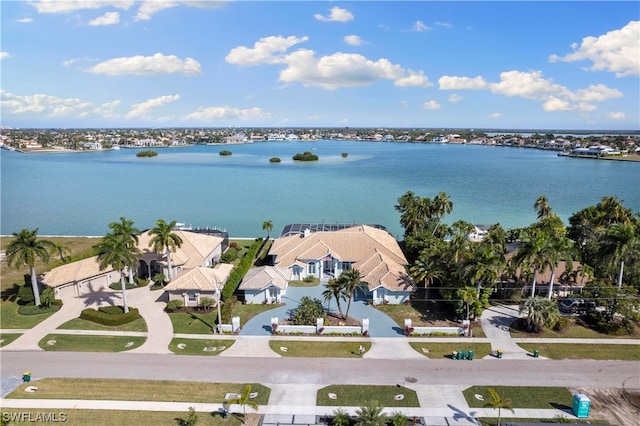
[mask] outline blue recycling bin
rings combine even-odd
[[[574,415],[579,418],[586,418],[589,416],[590,406],[590,400],[586,395],[582,394],[575,394],[573,400],[573,407],[572,407]]]

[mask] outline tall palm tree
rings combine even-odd
[[[495,251],[490,245],[479,245],[474,252],[469,262],[465,268],[472,282],[475,282],[477,286],[477,297],[479,298],[483,283],[493,287],[500,276],[500,274],[506,263],[504,255]]]
[[[348,316],[352,302],[356,294],[361,291],[365,292],[365,284],[361,280],[361,275],[358,269],[348,269],[350,270],[343,271],[336,280],[336,284],[340,287],[342,291],[348,298],[348,302],[347,309],[345,313],[344,319],[348,318]]]
[[[409,275],[414,282],[423,282],[425,288],[427,289],[433,284],[435,280],[442,280],[445,275],[443,264],[432,256],[428,256],[427,252],[423,251],[420,256],[409,269]]]
[[[607,196],[602,198],[600,203],[595,207],[604,212],[601,223],[598,225],[604,226],[608,226],[614,223],[620,223],[627,224],[633,222],[633,214],[630,210],[625,208],[619,200],[614,196]]]
[[[37,307],[41,305],[39,290],[35,268],[35,264],[39,260],[45,263],[49,262],[52,253],[57,252],[62,256],[67,251],[67,248],[52,241],[37,238],[38,228],[33,230],[23,229],[18,233],[13,233],[13,238],[6,248],[7,261],[9,266],[13,266],[17,269],[27,266],[29,267],[32,288],[34,296],[34,302]]]
[[[638,252],[638,237],[636,227],[631,223],[628,224],[614,223],[609,228],[604,236],[604,242],[602,246],[603,257],[610,258],[613,265],[619,263],[620,266],[617,281],[618,288],[622,287],[625,260],[633,253]]]
[[[520,314],[525,313],[527,316],[527,326],[530,331],[539,332],[545,326],[552,326],[559,320],[559,311],[556,303],[548,299],[537,297],[530,297],[521,303],[520,308]]]
[[[273,225],[272,221],[268,220],[266,221],[264,221],[262,225],[262,229],[267,232],[267,241],[268,241],[270,237],[270,233],[273,229]]]
[[[517,266],[529,266],[532,270],[532,280],[531,297],[535,297],[535,292],[537,273],[543,272],[548,265],[550,253],[555,252],[552,239],[544,229],[531,227],[528,231],[526,240],[521,242],[513,259]]]
[[[125,313],[129,312],[126,297],[126,285],[124,277],[126,269],[130,269],[137,264],[140,253],[139,249],[131,241],[126,235],[121,234],[109,233],[104,237],[102,241],[95,246],[98,251],[98,257],[99,267],[101,271],[110,266],[114,269],[119,271],[121,276],[121,287],[123,303],[123,308]]]
[[[134,221],[127,219],[124,217],[120,217],[119,222],[113,222],[108,225],[111,230],[113,234],[121,235],[131,243],[137,245],[139,241],[138,236],[140,235],[140,231],[134,225]],[[128,268],[128,272],[129,282],[133,284],[133,269],[135,265],[130,265]]]
[[[552,214],[552,210],[545,195],[540,195],[536,200],[534,204],[534,208],[537,212],[537,217],[539,220],[547,217]]]
[[[458,290],[458,295],[466,305],[466,319],[469,320],[470,314],[470,305],[476,301],[479,297],[475,288],[473,287],[467,286]]]
[[[554,239],[553,250],[550,251],[547,265],[551,268],[551,275],[548,290],[547,298],[550,299],[552,298],[553,289],[556,271],[557,266],[561,260],[564,260],[567,266],[568,271],[572,268],[573,256],[573,242],[563,235],[559,235],[558,238]]]
[[[242,393],[238,396],[234,398],[230,398],[224,402],[229,405],[229,406],[233,404],[241,405],[243,409],[243,424],[246,424],[246,407],[248,406],[256,411],[258,408],[258,404],[250,398],[251,394],[252,386],[248,384],[244,388]]]
[[[497,393],[492,387],[487,389],[490,395],[492,400],[485,403],[483,407],[488,407],[498,409],[498,421],[497,426],[501,425],[501,409],[507,409],[514,413],[511,399],[507,398],[504,398]]]
[[[355,410],[355,414],[357,415],[355,426],[382,426],[386,425],[387,421],[387,416],[383,411],[383,407],[380,406],[377,401],[371,401],[371,402],[362,407]]]
[[[322,292],[323,300],[330,304],[330,301],[335,298],[340,317],[344,318],[341,307],[340,300],[346,300],[347,296],[339,284],[334,280],[330,280],[325,286],[326,289]]]
[[[177,222],[175,220],[169,223],[162,219],[156,221],[156,226],[149,231],[149,233],[152,237],[148,244],[155,252],[159,253],[164,252],[167,259],[168,275],[169,280],[172,280],[174,276],[171,258],[171,253],[182,246],[183,242],[180,236],[173,232]]]
[[[432,200],[432,208],[431,213],[437,218],[437,222],[433,232],[434,236],[436,232],[441,220],[445,215],[450,214],[453,209],[453,203],[445,192],[441,192]]]

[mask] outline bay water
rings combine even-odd
[[[537,220],[533,205],[538,195],[546,195],[552,208],[565,222],[576,211],[599,202],[603,196],[615,196],[635,212],[640,211],[640,163],[558,157],[556,152],[531,149],[466,145],[336,141],[310,142],[266,142],[238,145],[159,148],[157,157],[138,158],[134,149],[76,153],[20,153],[3,150],[0,154],[0,234],[7,235],[25,228],[39,228],[39,235],[103,235],[109,231],[108,224],[123,216],[133,220],[139,229],[151,228],[157,219],[176,220],[194,226],[226,229],[231,237],[254,237],[263,235],[262,222],[272,220],[274,236],[288,223],[362,223],[383,225],[399,239],[403,233],[394,204],[409,189],[419,196],[432,197],[443,191],[453,200],[453,213],[446,218],[447,223],[460,219],[477,224],[499,223],[506,228],[526,226]],[[308,150],[320,156],[317,162],[294,162],[292,156]],[[219,156],[220,150],[231,150],[232,156]],[[282,163],[269,163],[270,157],[280,157]]]

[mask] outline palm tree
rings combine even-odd
[[[527,327],[529,331],[539,332],[544,326],[552,326],[559,320],[559,311],[556,303],[548,299],[537,297],[530,297],[521,303],[520,308],[520,314],[525,313],[527,316]]]
[[[120,217],[120,222],[113,222],[108,225],[111,230],[113,234],[121,235],[131,243],[137,245],[139,241],[138,236],[140,235],[140,231],[134,227],[134,221],[126,219],[125,217]],[[129,283],[133,283],[133,267],[136,265],[130,265],[128,268]]]
[[[620,201],[614,196],[608,196],[602,198],[600,203],[596,207],[605,213],[600,224],[598,225],[604,226],[608,226],[614,223],[620,223],[627,224],[633,222],[633,213],[624,207]]]
[[[32,288],[34,296],[34,302],[37,307],[41,305],[39,290],[35,268],[35,264],[39,260],[44,263],[48,263],[53,252],[58,252],[61,256],[67,251],[66,247],[44,239],[37,239],[38,228],[32,230],[24,229],[17,233],[13,233],[13,239],[6,248],[7,262],[9,266],[13,266],[17,269],[27,266],[29,267]]]
[[[347,296],[339,284],[337,284],[336,280],[329,280],[329,282],[325,285],[325,289],[322,294],[324,301],[330,303],[331,299],[336,299],[337,305],[340,317],[344,318],[343,314],[341,309],[340,300],[346,300]]]
[[[333,426],[349,426],[350,422],[350,417],[347,411],[342,408],[339,407],[333,411],[332,419],[331,424]]]
[[[273,229],[273,225],[272,221],[269,220],[265,221],[264,221],[261,228],[267,232],[267,236],[266,240],[268,241],[270,237],[270,233]]]
[[[230,398],[224,402],[229,405],[229,406],[233,404],[241,405],[243,409],[243,424],[246,424],[246,407],[248,406],[256,411],[258,408],[258,404],[250,398],[252,387],[251,385],[246,385],[243,390],[242,394],[234,398]]]
[[[359,270],[355,269],[350,269],[342,272],[338,278],[337,277],[336,283],[341,289],[344,294],[348,296],[348,302],[347,309],[343,318],[344,319],[348,318],[349,313],[351,304],[356,294],[361,291],[365,291],[365,284],[361,280],[361,276]]]
[[[477,296],[479,299],[482,285],[486,283],[492,287],[499,278],[501,270],[505,267],[506,261],[503,254],[496,252],[490,245],[479,245],[474,252],[472,257],[466,267],[466,270],[470,277],[471,281],[477,283]]]
[[[173,280],[173,271],[171,257],[171,252],[175,252],[177,248],[181,247],[183,242],[179,235],[173,232],[172,232],[176,225],[177,221],[173,221],[169,223],[162,219],[156,221],[156,226],[149,231],[149,235],[153,236],[149,242],[149,246],[157,253],[164,251],[167,259],[168,275],[169,280]]]
[[[428,289],[433,284],[436,279],[441,280],[444,278],[445,274],[442,263],[438,261],[433,257],[429,256],[427,252],[423,251],[420,256],[409,269],[409,274],[414,282],[424,282],[424,287]]]
[[[540,195],[536,200],[534,204],[534,208],[537,212],[537,216],[538,220],[548,217],[552,214],[552,210],[545,195]]]
[[[602,247],[603,257],[609,257],[614,265],[619,262],[620,266],[617,281],[618,288],[622,288],[622,284],[625,261],[632,253],[637,252],[638,238],[634,224],[630,223],[628,224],[614,223],[609,228],[604,236],[604,243]]]
[[[124,277],[126,268],[130,270],[137,262],[141,251],[136,247],[126,235],[121,234],[109,233],[103,239],[100,243],[95,246],[98,251],[98,257],[99,267],[101,271],[110,266],[114,269],[119,271],[121,276],[121,284],[123,304],[123,308],[125,313],[129,312],[126,297],[126,285]]]
[[[383,407],[380,406],[377,401],[372,401],[366,405],[355,410],[357,417],[356,421],[355,426],[385,426],[387,421],[387,416],[383,412]]]
[[[474,287],[467,286],[458,290],[458,295],[466,305],[466,319],[469,320],[470,312],[470,305],[476,301],[479,297]]]
[[[487,390],[491,396],[492,400],[485,403],[483,407],[495,408],[493,409],[498,409],[498,421],[497,426],[501,425],[501,409],[507,409],[514,413],[511,399],[506,398],[502,398],[493,388],[488,388]]]
[[[444,218],[445,215],[450,214],[453,208],[453,203],[445,192],[440,192],[433,200],[431,204],[432,208],[431,212],[437,218],[437,222],[433,232],[434,236],[435,234],[441,219]]]
[[[564,260],[567,266],[566,270],[568,271],[572,268],[573,256],[573,242],[563,235],[555,239],[553,250],[550,251],[549,256],[549,260],[547,264],[551,269],[551,275],[549,285],[547,298],[551,300],[553,291],[556,269],[560,260]]]
[[[531,297],[535,297],[535,291],[537,272],[543,272],[549,263],[550,253],[554,253],[553,244],[552,240],[546,231],[540,228],[532,228],[528,229],[528,238],[518,246],[516,254],[513,258],[514,263],[518,266],[527,266],[531,268],[533,277],[532,282]]]

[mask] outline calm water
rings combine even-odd
[[[157,219],[175,220],[202,227],[226,228],[233,238],[263,235],[262,222],[271,219],[276,234],[288,223],[310,222],[380,223],[397,236],[402,234],[398,214],[394,208],[397,198],[409,190],[420,196],[432,197],[442,190],[450,195],[455,206],[448,222],[461,219],[478,224],[501,223],[505,228],[525,226],[535,221],[534,201],[541,194],[546,195],[553,209],[566,221],[572,213],[600,201],[603,196],[616,195],[629,208],[640,212],[640,163],[605,161],[559,157],[554,152],[501,147],[324,141],[312,142],[269,142],[227,147],[207,146],[160,149],[156,158],[137,158],[135,150],[82,153],[24,154],[1,151],[1,235],[9,234],[24,228],[39,228],[40,235],[104,235],[108,230],[107,224],[123,216],[134,220],[139,229],[150,228]],[[293,163],[291,156],[312,149],[321,159],[313,163]],[[221,157],[218,153],[223,149],[232,150],[233,156]],[[279,164],[270,164],[268,159],[275,156],[284,160]]]

